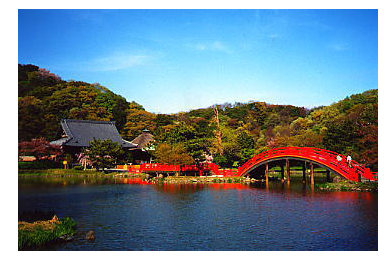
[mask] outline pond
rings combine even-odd
[[[78,224],[78,233],[74,241],[52,245],[44,250],[378,250],[378,193],[360,192],[328,192],[314,191],[297,179],[289,185],[276,181],[271,181],[268,187],[261,183],[257,184],[220,183],[210,184],[149,184],[137,179],[94,180],[77,178],[67,179],[61,178],[19,177],[19,216],[35,212],[55,213],[60,217],[72,217]],[[96,239],[92,241],[85,240],[85,235],[89,230],[94,230]]]

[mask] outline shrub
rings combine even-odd
[[[49,160],[39,160],[41,161],[23,162],[18,162],[18,169],[32,170],[36,169],[46,169],[61,168],[63,167],[61,163]]]
[[[72,168],[75,170],[83,170],[84,168],[84,167],[80,165],[77,165]]]

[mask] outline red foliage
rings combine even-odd
[[[371,165],[377,165],[378,161],[378,126],[376,125],[365,125],[361,127],[361,128],[358,132],[360,137],[359,141],[362,145],[363,148],[361,153],[361,157],[363,161]]]
[[[47,158],[50,156],[55,155],[56,156],[61,154],[62,150],[61,146],[53,145],[52,145],[44,138],[40,138],[36,139],[33,139],[30,141],[19,142],[18,149],[19,155],[31,155],[35,156],[38,160],[42,159]]]
[[[42,68],[39,68],[38,72],[41,77],[46,78],[51,78],[58,81],[61,81],[61,78],[57,75],[52,73],[46,69]]]

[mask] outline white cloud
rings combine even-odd
[[[145,55],[123,54],[113,54],[111,55],[94,59],[91,63],[91,70],[98,71],[112,71],[124,69],[144,64],[148,61],[150,57]]]
[[[67,68],[75,70],[87,71],[92,72],[98,72],[113,71],[127,69],[133,67],[147,64],[152,58],[152,57],[148,55],[144,55],[127,53],[114,53],[109,55],[98,57],[92,59],[87,61],[81,61],[77,63],[73,64],[69,64],[60,68]]]
[[[207,43],[200,43],[189,45],[188,46],[197,50],[204,51],[220,51],[229,53],[231,51],[226,45],[219,41],[213,41],[215,42]]]
[[[269,33],[268,38],[272,39],[276,39],[280,37],[280,35],[275,33],[271,34],[270,35]]]
[[[336,51],[344,51],[348,50],[348,46],[346,44],[342,43],[333,43],[329,45],[330,48]]]
[[[101,24],[109,20],[111,15],[116,10],[92,9],[94,10],[80,9],[75,9],[73,10],[65,10],[74,21],[85,21],[90,22],[94,24]]]
[[[204,44],[195,44],[193,47],[198,50],[206,50],[207,48],[208,47]]]
[[[210,45],[210,49],[214,50],[225,51],[227,50],[226,46],[220,42],[217,41],[215,42]]]

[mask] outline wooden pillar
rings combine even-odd
[[[290,164],[288,159],[286,160],[287,178],[288,182],[290,182]]]
[[[327,169],[326,172],[327,182],[331,182],[330,173],[329,169],[328,171]]]
[[[304,161],[302,165],[302,169],[303,173],[302,172],[303,178],[303,182],[306,182],[306,161]]]
[[[285,175],[284,172],[284,165],[283,164],[280,166],[281,170],[281,181],[284,182]]]
[[[314,168],[313,163],[310,163],[310,176],[311,186],[314,187]]]
[[[269,178],[269,170],[268,163],[266,163],[265,171],[266,183],[268,186]]]

